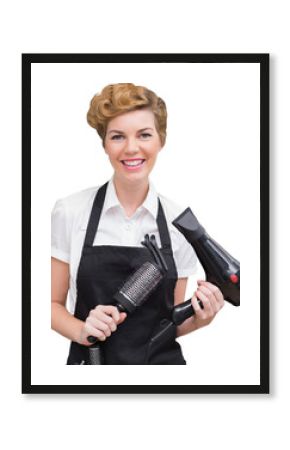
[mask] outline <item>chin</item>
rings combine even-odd
[[[149,173],[143,174],[134,173],[130,173],[128,174],[123,174],[120,176],[117,175],[117,178],[121,181],[134,183],[137,182],[148,182]]]

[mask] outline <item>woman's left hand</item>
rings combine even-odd
[[[198,287],[195,294],[192,298],[192,305],[195,311],[194,320],[195,329],[197,329],[205,326],[212,322],[212,321],[216,315],[224,305],[224,298],[222,293],[218,287],[207,281],[199,280],[198,283]],[[199,305],[198,300],[202,301],[203,308]]]

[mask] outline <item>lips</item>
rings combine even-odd
[[[121,163],[125,166],[129,168],[136,168],[141,167],[145,160],[146,159],[142,159],[138,158],[139,159],[134,159],[122,160]]]

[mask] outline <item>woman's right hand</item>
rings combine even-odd
[[[108,305],[99,305],[90,311],[90,312],[86,320],[83,324],[80,337],[79,343],[83,345],[89,346],[91,345],[87,339],[88,336],[92,336],[96,337],[99,341],[104,341],[110,336],[112,332],[116,331],[118,325],[122,323],[128,315],[124,312],[120,313],[116,306]]]

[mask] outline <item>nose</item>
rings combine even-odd
[[[126,153],[130,154],[134,154],[138,153],[139,149],[138,143],[137,143],[135,139],[129,139],[126,148]]]

